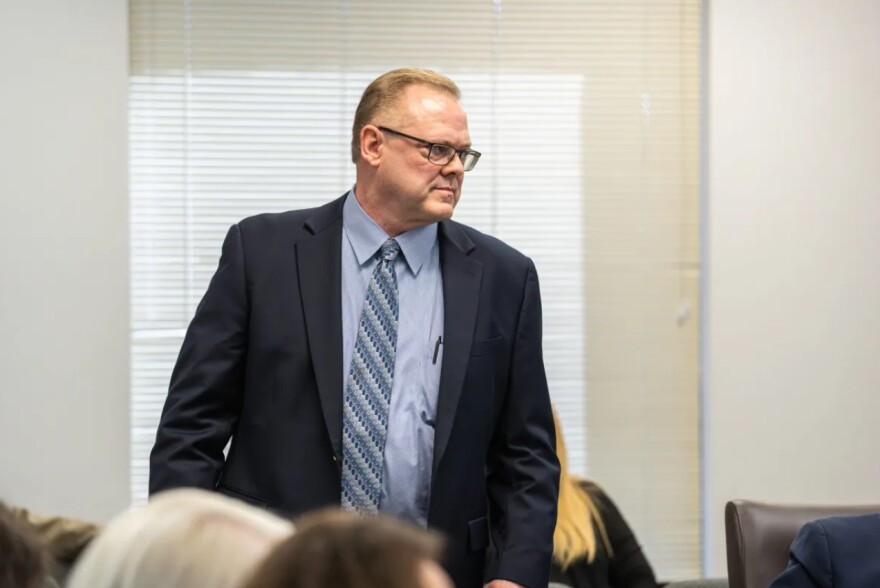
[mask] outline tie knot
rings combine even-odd
[[[399,245],[395,239],[389,239],[381,246],[380,253],[380,258],[383,260],[393,262],[399,254],[401,250]]]

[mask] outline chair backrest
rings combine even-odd
[[[725,510],[726,541],[729,588],[765,588],[787,567],[790,545],[803,524],[820,518],[880,512],[880,505],[810,505],[776,504],[742,500],[735,500],[727,503]]]

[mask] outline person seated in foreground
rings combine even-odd
[[[770,584],[770,588],[859,588],[880,586],[880,513],[864,515],[829,517],[810,522],[801,528],[791,545],[789,566]]]
[[[243,588],[452,588],[451,580],[438,562],[443,545],[441,539],[435,534],[384,515],[365,517],[333,509],[308,514],[296,522],[297,533],[276,546]]]
[[[273,546],[293,532],[292,524],[258,508],[213,492],[189,488],[172,490],[157,495],[145,506],[119,515],[92,541],[75,566],[67,584],[69,588],[237,588]]]
[[[65,516],[50,516],[34,513],[25,508],[13,507],[11,510],[14,516],[26,525],[47,551],[50,559],[50,573],[56,582],[64,586],[64,581],[68,572],[93,538],[100,532],[100,526],[88,522]]]
[[[40,588],[51,585],[49,577],[49,555],[33,531],[0,501],[0,588]]]
[[[657,588],[657,583],[653,571],[632,531],[614,503],[596,483],[572,477],[568,469],[567,453],[558,417],[554,410],[554,421],[556,428],[556,447],[561,469],[557,520],[554,536],[553,558],[550,581],[577,588]]]

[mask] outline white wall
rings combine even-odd
[[[717,0],[708,6],[708,178],[705,370],[705,462],[707,573],[725,576],[723,506],[728,499],[741,498],[822,503],[880,503],[880,143],[880,4],[874,0]]]
[[[103,521],[129,504],[128,457],[129,452],[128,305],[127,93],[128,43],[126,0],[11,0],[0,3],[0,353],[0,499],[47,513],[61,513]]]

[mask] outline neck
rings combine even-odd
[[[412,227],[406,227],[392,218],[387,208],[387,205],[383,205],[381,199],[377,198],[375,194],[365,187],[361,189],[361,184],[357,184],[355,190],[355,196],[358,203],[367,215],[392,238],[396,237]]]

